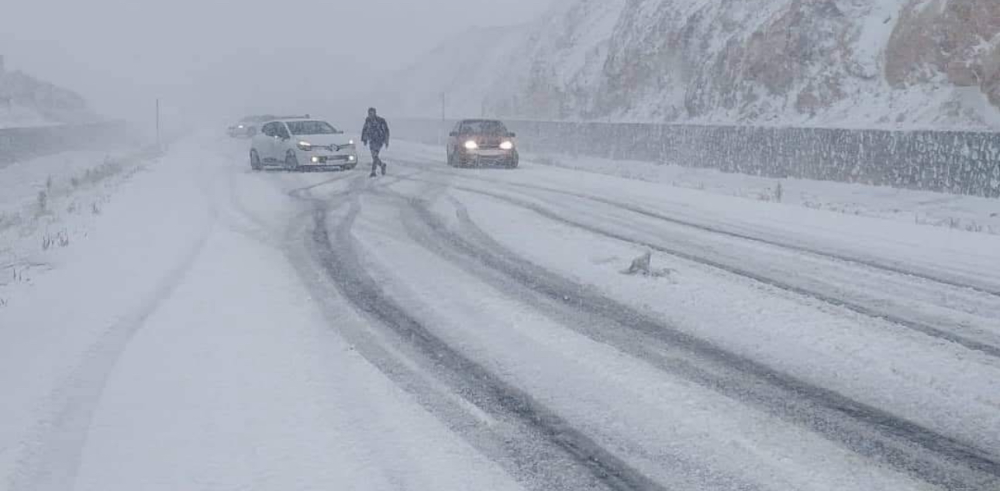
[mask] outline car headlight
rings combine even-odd
[[[469,140],[465,142],[464,147],[468,150],[473,150],[478,149],[478,145],[475,141],[471,140]]]
[[[352,146],[355,145],[355,141],[352,139],[351,139],[348,141],[348,145]]]
[[[500,144],[500,148],[503,150],[511,150],[515,147],[514,146],[512,141],[504,141]]]
[[[243,129],[244,127],[244,125],[239,125],[238,127],[239,129]]]
[[[302,141],[297,142],[297,147],[301,150],[305,151],[309,151],[312,150],[312,146],[313,145],[308,142]]]

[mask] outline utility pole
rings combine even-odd
[[[156,121],[155,119],[156,133],[156,139],[157,151],[162,151],[160,132],[160,100],[158,97],[156,100],[155,110],[156,114],[155,113]]]

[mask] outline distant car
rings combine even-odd
[[[282,119],[264,123],[259,133],[252,138],[250,154],[250,161],[252,170],[260,170],[268,166],[274,166],[290,170],[301,170],[352,169],[357,166],[358,158],[355,142],[325,121],[309,119]]]
[[[235,138],[250,138],[256,135],[260,130],[261,125],[269,121],[275,120],[298,119],[311,119],[308,114],[301,116],[280,116],[269,114],[253,115],[244,117],[236,124],[226,129],[229,136]]]
[[[506,126],[500,121],[487,119],[469,119],[458,122],[449,135],[447,150],[448,165],[455,167],[460,167],[484,165],[500,165],[510,168],[516,168],[519,163],[519,156],[515,140],[516,135],[508,130]]]
[[[260,123],[275,118],[271,117],[253,116],[249,116],[242,119],[234,125],[229,127],[227,130],[227,134],[232,138],[249,138],[255,136],[259,130]]]

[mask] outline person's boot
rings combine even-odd
[[[384,177],[386,174],[386,165],[383,161],[380,166],[381,170],[381,173]]]

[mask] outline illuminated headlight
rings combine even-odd
[[[353,155],[349,155],[347,160],[352,162],[356,160],[356,157]]]
[[[244,125],[239,125],[238,127],[239,129],[243,129],[244,127]]]
[[[355,142],[352,138],[350,141],[349,139],[348,145],[352,146],[355,145]]]
[[[512,150],[514,147],[513,142],[509,141],[505,141],[500,144],[500,148],[503,150]]]
[[[320,158],[315,156],[311,158],[311,162],[314,163],[318,163],[320,162]]]
[[[464,147],[468,150],[474,150],[478,149],[478,145],[475,141],[471,140],[465,142]]]
[[[297,142],[297,147],[301,150],[305,151],[309,151],[312,150],[312,146],[313,145],[308,142],[302,141]]]

